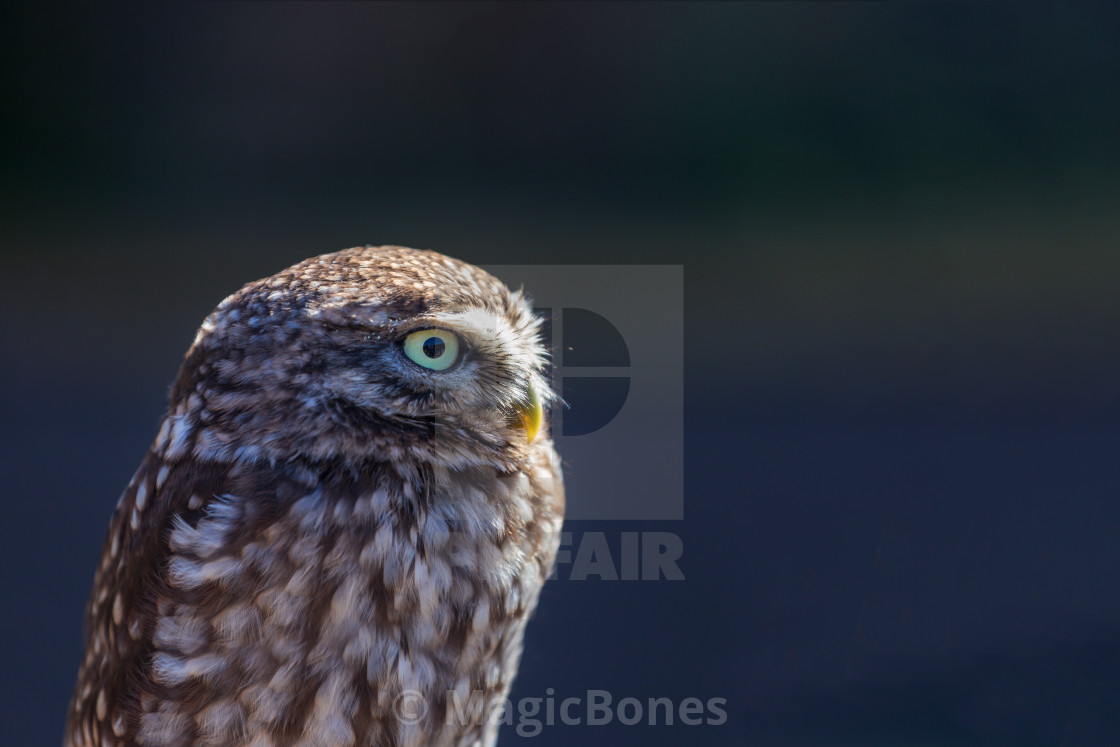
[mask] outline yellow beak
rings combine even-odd
[[[532,442],[540,430],[543,420],[543,408],[539,399],[530,383],[525,399],[515,403],[517,414],[517,421],[525,430],[528,442]]]

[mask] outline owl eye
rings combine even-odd
[[[456,362],[459,350],[459,339],[453,334],[445,330],[437,329],[428,329],[414,332],[408,335],[403,342],[404,352],[412,361],[423,367],[438,371],[446,370]]]

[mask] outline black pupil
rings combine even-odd
[[[439,337],[429,337],[423,344],[423,351],[426,356],[432,359],[436,359],[442,356],[445,350],[445,344]]]

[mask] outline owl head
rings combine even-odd
[[[311,258],[272,276],[249,284],[223,301],[202,325],[174,384],[166,434],[166,459],[189,458],[218,461],[310,459],[356,461],[376,456],[386,461],[433,462],[452,468],[493,467],[503,471],[517,468],[542,424],[543,406],[554,396],[545,373],[546,354],[538,334],[540,325],[525,298],[482,270],[438,253],[391,246],[365,246]]]

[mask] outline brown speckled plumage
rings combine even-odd
[[[87,649],[70,709],[65,745],[489,745],[496,739],[497,724],[487,712],[506,697],[520,657],[522,632],[555,557],[564,504],[558,458],[546,433],[530,441],[514,415],[533,392],[551,397],[536,321],[524,299],[481,270],[435,253],[392,247],[363,247],[316,257],[246,287],[224,301],[204,323],[184,361],[158,436],[117,505],[87,611]],[[410,332],[433,328],[452,331],[463,341],[459,362],[444,372],[410,362],[400,343]]]

